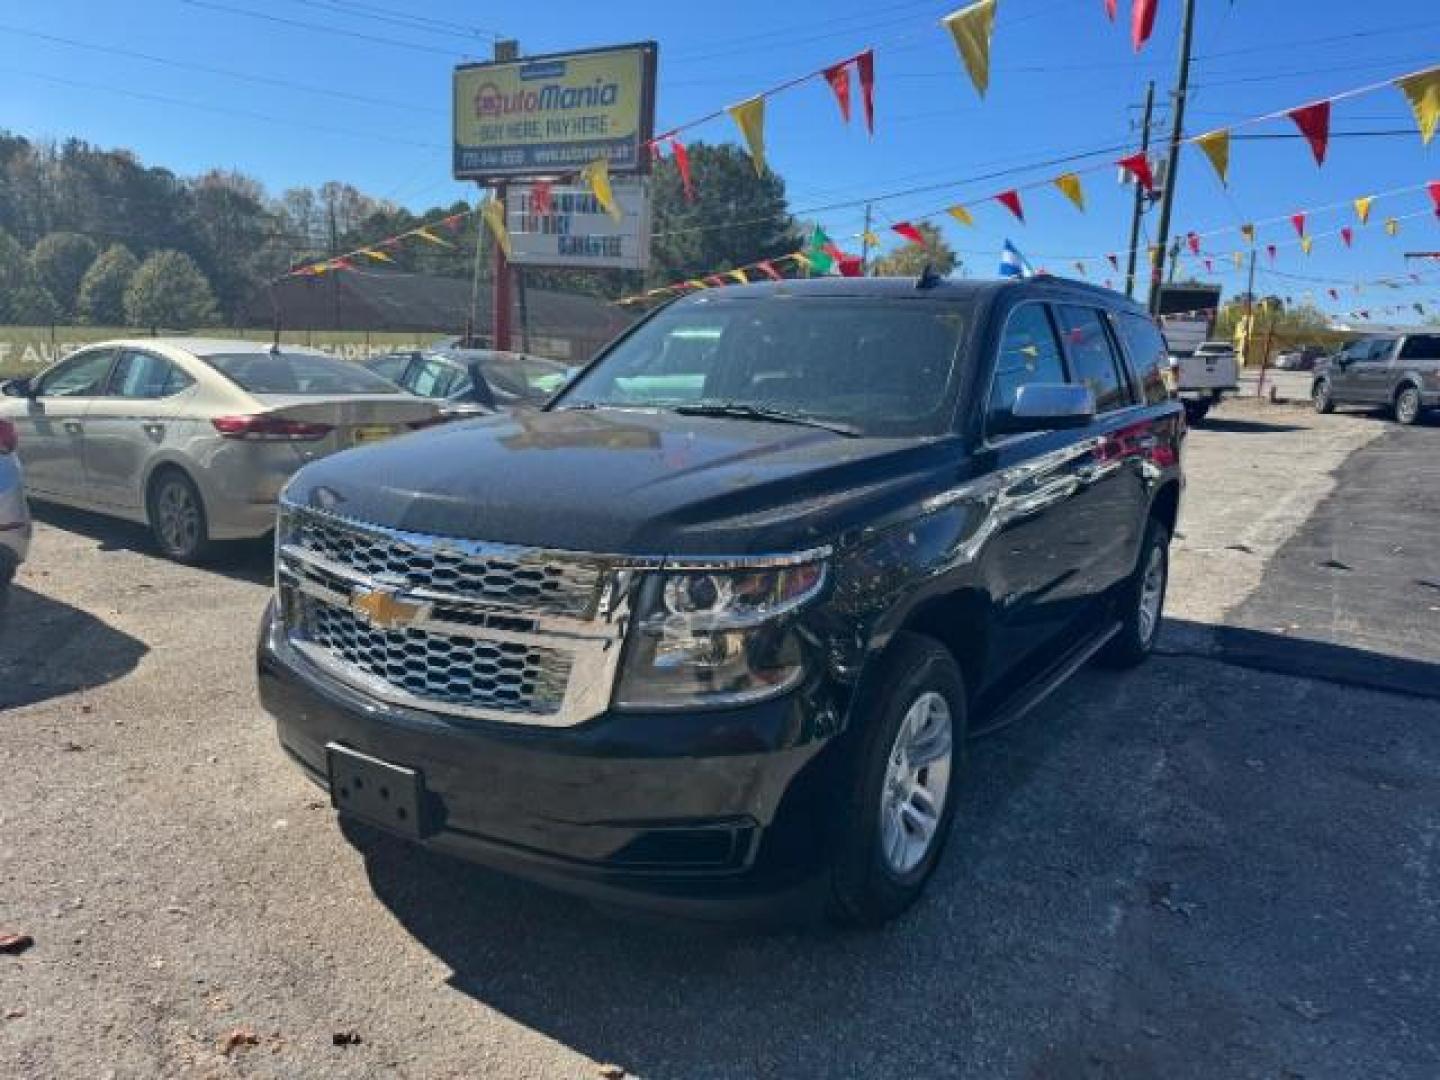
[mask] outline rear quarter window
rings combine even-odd
[[[1421,334],[1407,337],[1398,357],[1402,360],[1440,360],[1440,334]]]
[[[1168,361],[1168,353],[1165,341],[1159,329],[1151,319],[1136,314],[1120,312],[1113,314],[1113,321],[1131,365],[1139,380],[1143,401],[1149,405],[1169,400],[1170,394],[1163,375]]]

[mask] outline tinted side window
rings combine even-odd
[[[1434,334],[1418,334],[1408,336],[1399,354],[1401,360],[1440,360],[1440,335]]]
[[[1056,315],[1074,374],[1074,381],[1088,386],[1094,395],[1098,414],[1130,405],[1130,395],[1099,312],[1091,308],[1057,304]]]
[[[1135,314],[1117,313],[1114,317],[1114,322],[1132,365],[1140,380],[1143,399],[1148,405],[1166,401],[1170,395],[1163,375],[1168,361],[1166,345],[1158,328],[1152,320]]]
[[[400,355],[379,358],[367,364],[369,369],[382,377],[394,382],[399,383],[405,372],[411,358],[408,356]]]
[[[52,397],[82,397],[99,396],[102,392],[114,353],[109,349],[79,354],[62,362],[42,377],[38,392],[40,396]]]
[[[155,399],[169,396],[193,385],[194,380],[170,361],[148,353],[127,350],[121,353],[110,380],[109,395],[132,399]]]
[[[1043,305],[1027,302],[1010,313],[1001,339],[987,412],[987,420],[991,421],[1009,414],[1013,408],[1018,388],[1033,383],[1063,383],[1067,381],[1061,354],[1051,321]]]
[[[428,359],[413,372],[407,380],[407,389],[419,396],[430,398],[441,398],[449,396],[453,387],[465,376],[452,365],[437,359]]]

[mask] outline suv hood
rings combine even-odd
[[[955,438],[850,438],[819,429],[785,424],[629,410],[562,411],[506,415],[452,424],[322,459],[302,469],[286,491],[286,501],[326,509],[345,517],[397,529],[478,540],[609,554],[739,554],[801,550],[832,540],[853,522],[871,522],[956,480],[963,461]]]

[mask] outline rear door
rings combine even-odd
[[[1368,404],[1388,404],[1392,398],[1391,388],[1395,358],[1399,343],[1398,339],[1383,338],[1375,340],[1369,353],[1351,367],[1358,400]]]
[[[142,485],[149,461],[166,440],[177,411],[195,380],[168,359],[144,350],[120,349],[105,395],[90,404],[82,453],[91,498],[98,503],[130,510],[141,510],[143,502]]]
[[[91,405],[102,395],[114,358],[114,350],[106,348],[80,351],[43,374],[35,385],[37,393],[14,418],[20,438],[19,452],[26,471],[27,486],[32,492],[68,500],[85,501],[89,496],[83,461],[83,444],[86,419]]]

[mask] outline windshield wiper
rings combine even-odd
[[[854,426],[802,414],[793,413],[758,405],[735,402],[701,402],[674,406],[674,412],[685,415],[723,417],[789,424],[818,428],[849,437],[859,437],[864,433]]]

